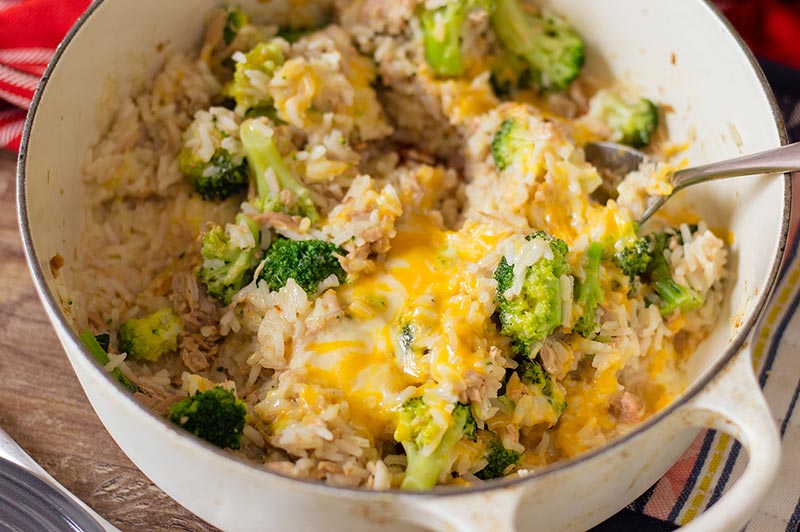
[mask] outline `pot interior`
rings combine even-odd
[[[206,13],[218,3],[212,0],[162,2],[158,0],[105,0],[96,5],[88,19],[59,55],[35,103],[21,157],[20,180],[22,229],[30,248],[36,282],[46,287],[47,304],[63,324],[69,325],[60,306],[69,304],[66,296],[61,300],[55,277],[69,286],[73,262],[78,253],[92,253],[77,247],[86,220],[82,174],[88,151],[111,120],[109,111],[119,94],[130,91],[136,80],[156,72],[170,50],[188,50],[199,43]],[[705,3],[694,0],[676,0],[671,2],[552,0],[544,3],[568,17],[588,43],[587,72],[599,78],[624,80],[642,88],[645,95],[669,107],[665,117],[671,141],[688,145],[682,156],[692,165],[780,146],[782,130],[770,96],[749,56]],[[690,380],[696,380],[719,360],[733,343],[740,343],[772,284],[785,237],[788,195],[784,176],[760,176],[711,183],[689,189],[673,201],[688,204],[713,227],[730,233],[729,277],[725,282],[725,300],[717,326],[686,365]],[[250,0],[238,2],[247,10],[283,20],[293,15],[287,4]],[[56,267],[61,256],[64,268]]]

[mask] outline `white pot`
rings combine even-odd
[[[84,222],[82,164],[96,131],[102,91],[111,77],[121,82],[131,77],[136,64],[157,70],[166,48],[188,49],[198,43],[205,15],[216,1],[106,0],[95,2],[56,54],[34,99],[20,153],[18,192],[20,222],[29,265],[48,314],[93,407],[118,444],[152,480],[184,506],[216,526],[231,531],[341,530],[345,531],[430,529],[467,531],[584,530],[613,514],[655,482],[682,453],[701,426],[728,431],[745,445],[751,458],[745,474],[719,502],[686,530],[738,530],[760,504],[776,474],[779,462],[779,438],[753,374],[747,339],[774,283],[787,234],[790,194],[789,176],[773,175],[718,182],[691,189],[686,198],[711,226],[728,227],[735,237],[730,256],[731,277],[726,284],[726,299],[716,328],[694,356],[690,367],[691,385],[674,403],[614,443],[522,479],[505,480],[476,489],[453,489],[421,494],[340,489],[283,477],[236,459],[188,434],[141,406],[85,352],[61,311],[48,261],[58,253],[68,262],[77,253],[92,253],[76,247]],[[778,146],[784,141],[783,126],[771,94],[753,58],[712,7],[700,0],[558,0],[550,2],[576,26],[590,47],[588,65],[595,73],[633,81],[654,99],[672,105],[667,121],[673,141],[686,140],[693,129],[697,138],[685,154],[695,164]],[[253,0],[241,2],[245,8],[259,5]]]

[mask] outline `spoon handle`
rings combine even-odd
[[[795,171],[800,170],[800,142],[720,162],[712,163],[675,172],[672,177],[673,192],[668,196],[653,196],[648,199],[645,210],[639,219],[641,225],[647,220],[677,191],[695,184],[718,179],[756,174]]]
[[[800,170],[800,142],[720,162],[703,165],[675,172],[672,179],[673,189],[677,191],[691,185],[707,181],[724,178],[766,173],[794,171]]]

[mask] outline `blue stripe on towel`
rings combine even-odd
[[[658,483],[657,483],[652,486],[632,503],[627,507],[632,510],[638,512],[643,513],[647,504],[650,500],[653,494]]]
[[[798,382],[798,386],[796,387],[791,401],[781,426],[781,438],[785,434],[786,428],[796,406],[798,399],[798,394],[800,391],[800,382]],[[799,499],[789,520],[786,528],[786,532],[797,532],[800,527],[800,499]]]
[[[789,520],[786,528],[786,532],[798,532],[798,526],[800,523],[800,498],[797,504],[790,519]]]
[[[794,392],[793,396],[790,402],[789,406],[782,422],[780,430],[781,437],[782,439],[787,428],[788,423],[792,416],[793,412],[798,400],[798,396],[800,393],[800,380],[799,380]]]
[[[741,444],[737,441],[735,441],[732,447],[725,465],[721,474],[718,482],[706,507],[706,509],[718,501],[730,478],[731,473],[741,450]]]
[[[785,312],[779,324],[772,337],[766,360],[759,376],[759,384],[763,389],[767,381],[775,359],[781,339],[788,325],[797,309],[800,304],[800,290],[797,290],[792,297],[791,304]]]
[[[778,325],[772,337],[765,362],[759,376],[759,384],[763,388],[768,380],[770,371],[774,363],[780,343],[780,341],[800,303],[800,289],[794,293],[790,305]],[[730,475],[741,450],[741,445],[737,440],[732,447],[718,482],[706,507],[707,508],[714,504],[721,496],[727,484],[730,479]],[[785,431],[786,421],[791,417],[791,413],[797,400],[798,390],[800,390],[800,382],[795,390],[793,399],[790,406],[789,412],[784,420],[781,430],[781,438]]]
[[[710,449],[715,436],[714,431],[709,430],[706,435],[696,461],[695,462],[690,475],[668,517],[668,521],[674,523],[687,501],[693,489],[701,471],[705,463],[705,459]]]

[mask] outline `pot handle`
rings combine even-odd
[[[516,519],[524,488],[517,486],[482,491],[464,496],[451,496],[418,498],[411,502],[407,511],[403,512],[405,517],[416,524],[431,530],[442,532],[517,532]]]
[[[771,413],[754,374],[750,348],[743,348],[703,391],[682,410],[683,419],[689,426],[711,428],[728,433],[741,442],[748,452],[748,463],[742,476],[713,506],[680,529],[685,532],[707,532],[741,530],[764,501],[778,474],[781,458],[780,437]]]

